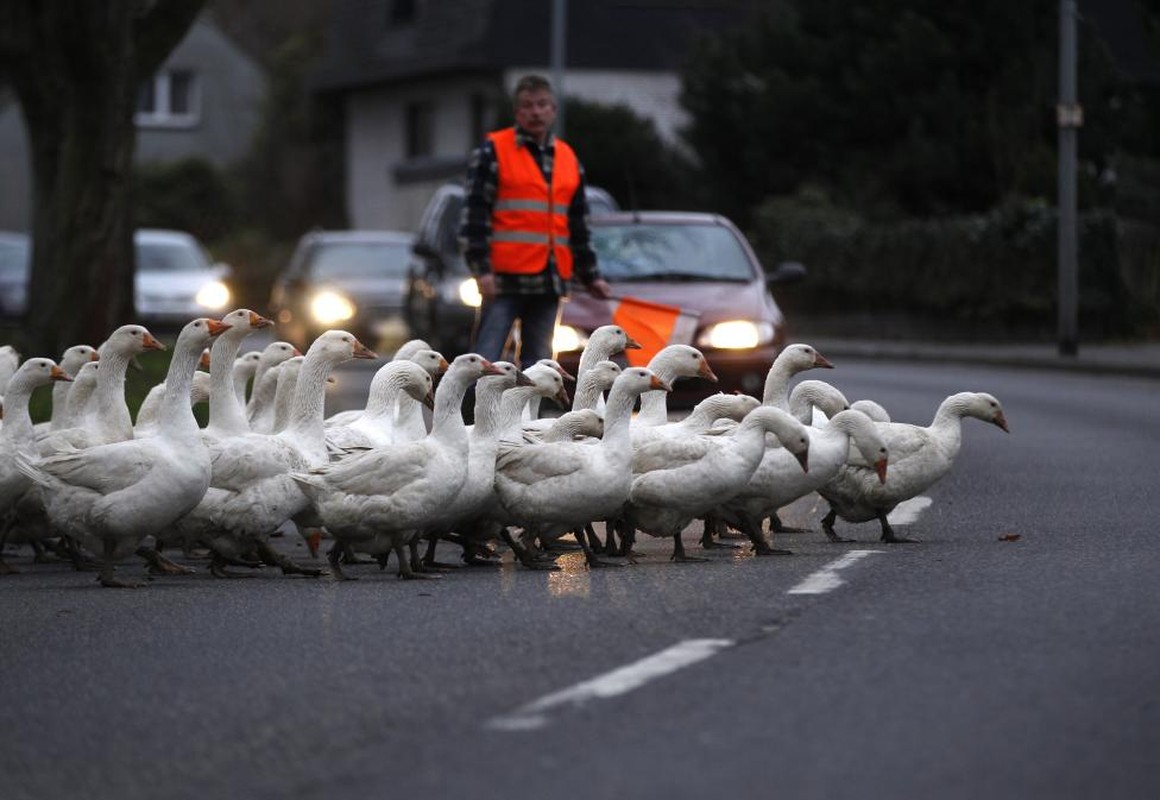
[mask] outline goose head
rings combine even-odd
[[[715,383],[719,380],[710,367],[703,353],[697,348],[682,344],[674,344],[662,348],[649,362],[648,367],[655,373],[670,381],[679,377],[700,377]]]

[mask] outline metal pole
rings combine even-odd
[[[565,130],[564,85],[564,68],[566,51],[567,9],[567,0],[553,0],[551,26],[551,65],[552,81],[558,106],[557,116],[555,121],[554,130],[557,136],[563,137]]]
[[[1082,123],[1082,109],[1077,100],[1076,66],[1077,56],[1076,29],[1076,0],[1060,0],[1059,12],[1060,19],[1059,94],[1057,109],[1058,144],[1058,345],[1060,355],[1075,357],[1078,352],[1077,314],[1078,302],[1078,256],[1076,171],[1078,130]]]

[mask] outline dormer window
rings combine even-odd
[[[138,94],[135,121],[140,127],[194,127],[200,120],[200,87],[196,75],[189,69],[169,69],[158,72],[152,80],[143,84]]]

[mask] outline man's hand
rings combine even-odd
[[[484,302],[489,302],[495,298],[495,279],[494,274],[489,272],[475,277],[479,291]]]
[[[612,295],[612,290],[610,284],[602,278],[598,278],[586,286],[588,293],[597,299],[611,299]]]

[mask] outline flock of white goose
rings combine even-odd
[[[685,344],[665,347],[644,367],[620,368],[612,357],[637,345],[620,326],[608,325],[593,333],[573,378],[552,360],[525,369],[466,353],[449,362],[422,341],[411,340],[375,372],[363,409],[325,416],[325,390],[331,371],[344,361],[379,357],[346,331],[330,330],[316,339],[305,354],[283,341],[240,355],[246,336],[273,323],[252,311],[240,308],[220,319],[193,319],[179,332],[165,381],[152,389],[133,420],[124,393],[126,367],[141,352],[166,348],[142,325],[122,325],[99,348],[71,346],[59,360],[20,357],[10,346],[0,348],[3,420],[0,424],[0,574],[17,571],[3,560],[5,547],[29,546],[40,560],[49,548],[83,568],[95,568],[104,587],[138,586],[117,574],[117,565],[133,556],[146,559],[151,573],[191,571],[163,553],[207,551],[213,576],[239,575],[229,568],[274,565],[289,574],[351,578],[350,566],[396,559],[401,577],[429,577],[445,567],[435,559],[437,541],[453,542],[467,564],[496,563],[494,546],[503,541],[526,568],[557,569],[549,553],[564,534],[573,534],[591,567],[607,564],[602,555],[631,560],[637,534],[671,539],[676,561],[704,560],[686,554],[681,532],[703,519],[702,546],[714,547],[729,527],[744,533],[758,555],[785,553],[770,542],[783,529],[777,509],[815,491],[831,505],[822,525],[829,539],[841,542],[833,523],[879,520],[883,542],[901,541],[886,519],[892,508],[926,490],[951,469],[961,444],[961,419],[971,416],[1009,430],[998,399],[981,391],[952,394],[940,404],[929,426],[896,423],[873,401],[850,402],[829,382],[793,379],[806,370],[832,366],[813,346],[787,345],[768,371],[762,398],[718,392],[674,422],[665,405],[674,380],[693,377],[717,381],[702,352]],[[295,525],[316,558],[321,539],[329,538],[328,570],[294,562],[269,542],[287,524]],[[52,419],[34,425],[28,407],[34,388],[52,383]],[[474,423],[465,424],[461,405],[474,384]],[[545,397],[568,411],[552,418],[538,413]],[[192,406],[208,401],[208,425],[199,426]],[[576,381],[571,399],[565,381]]]

